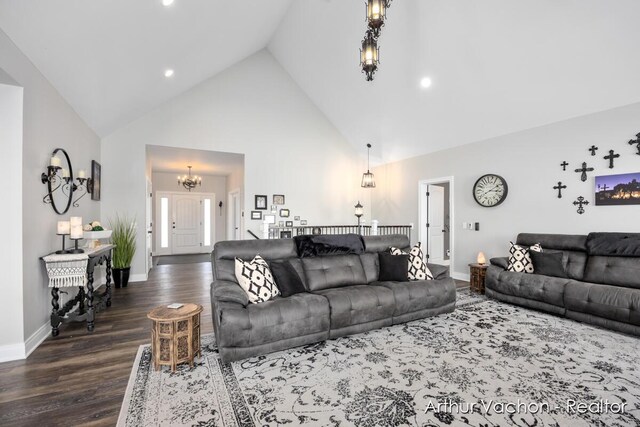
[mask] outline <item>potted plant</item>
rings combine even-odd
[[[130,274],[131,264],[136,251],[136,226],[135,222],[127,217],[121,217],[117,214],[115,220],[110,220],[110,226],[112,230],[111,241],[115,246],[112,257],[113,276],[114,282],[116,288],[127,287]]]

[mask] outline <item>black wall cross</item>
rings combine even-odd
[[[562,166],[564,172],[565,170],[566,172],[566,167],[570,164],[565,161],[564,161],[559,165]]]
[[[578,169],[575,170],[576,173],[581,173],[581,181],[583,181],[583,182],[587,180],[587,172],[595,171],[594,170],[594,168],[589,168],[588,169],[586,161],[582,163],[582,168]]]
[[[635,140],[631,140],[628,142],[630,146],[631,145],[636,145],[637,153],[635,154],[640,155],[640,133],[638,133]]]
[[[604,159],[609,160],[609,168],[612,169],[614,168],[614,161],[615,159],[620,157],[620,154],[614,154],[614,150],[610,150],[608,156],[604,156]]]
[[[595,156],[596,154],[596,152],[599,148],[594,145],[593,145],[587,150],[590,151],[592,156]]]
[[[578,206],[577,213],[579,214],[583,214],[585,211],[584,206],[589,204],[589,203],[583,196],[579,196],[575,202],[574,200],[573,204],[576,206]]]
[[[567,186],[562,184],[562,182],[558,182],[558,185],[553,187],[554,189],[558,190],[558,198],[562,198],[562,189],[566,189],[567,187]]]

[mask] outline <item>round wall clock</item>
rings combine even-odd
[[[506,199],[508,192],[508,186],[506,180],[500,176],[493,174],[488,174],[479,178],[474,185],[473,190],[473,195],[476,202],[483,207],[494,207],[499,205]]]

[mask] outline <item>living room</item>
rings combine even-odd
[[[2,252],[6,286],[0,346],[0,425],[640,425],[640,388],[635,359],[640,347],[640,250],[637,219],[640,212],[640,81],[637,77],[640,4],[634,1],[483,2],[420,0],[391,1],[259,0],[218,1],[151,0],[143,2],[0,1],[0,137],[6,150],[8,173],[22,184],[4,190],[8,244]],[[154,369],[154,343],[164,323],[152,309],[182,303],[168,315],[193,306],[190,362]],[[263,256],[277,286],[279,274],[300,279],[253,296],[235,268]],[[397,272],[390,248],[417,268]],[[381,275],[403,276],[398,286]],[[544,257],[555,269],[536,268]]]

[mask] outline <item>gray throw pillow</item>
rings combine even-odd
[[[563,253],[560,251],[548,251],[540,252],[531,251],[530,254],[535,274],[561,278],[568,278],[563,263]]]

